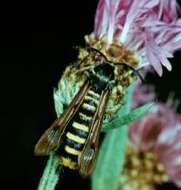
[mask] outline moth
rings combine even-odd
[[[74,96],[63,112],[43,134],[35,146],[35,155],[49,155],[52,150],[58,155],[60,165],[73,170],[78,170],[82,176],[89,176],[93,170],[98,151],[101,128],[105,120],[116,112],[115,108],[124,94],[124,90],[129,84],[133,76],[135,69],[123,62],[121,63],[117,63],[109,60],[107,56],[102,52],[95,48],[88,47],[81,49],[80,53],[79,60],[68,69],[67,68],[66,75],[68,81],[73,75],[81,84],[79,89]]]

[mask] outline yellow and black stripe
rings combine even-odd
[[[84,146],[89,133],[92,122],[93,119],[97,109],[101,96],[102,92],[107,89],[112,89],[112,85],[111,81],[113,81],[114,77],[114,68],[111,64],[107,63],[103,63],[90,70],[88,77],[91,86],[84,98],[84,99],[77,112],[73,118],[69,123],[66,129],[65,133],[62,138],[62,141],[60,147],[58,151],[60,150],[61,160],[62,165],[68,167],[72,169],[77,169],[78,167],[78,163],[77,165],[79,155],[81,155]]]
[[[92,122],[92,118],[93,118],[97,108],[99,101],[100,95],[96,93],[95,93],[93,89],[89,90],[82,103],[82,104],[67,128],[67,130],[63,138],[62,146],[58,149],[62,149],[60,150],[61,158],[61,164],[66,167],[68,167],[71,169],[77,169],[77,164],[78,156],[80,155],[85,143],[88,136],[90,127]]]

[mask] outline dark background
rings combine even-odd
[[[47,4],[39,4],[30,2],[9,4],[1,6],[0,25],[0,124],[1,128],[0,137],[1,150],[0,163],[0,179],[1,189],[9,189],[32,190],[36,189],[39,180],[46,162],[46,158],[34,157],[33,153],[34,145],[42,133],[52,122],[56,117],[53,104],[52,93],[66,65],[76,58],[76,53],[72,47],[76,45],[84,45],[84,35],[90,33],[93,29],[94,16],[97,4],[97,0],[92,1],[66,1],[59,5],[48,2]],[[179,99],[181,96],[181,88],[180,84],[181,78],[180,72],[181,68],[180,59],[181,61],[181,52],[178,52],[172,61],[174,70],[170,73],[165,70],[163,78],[149,76],[148,81],[155,84],[159,99],[165,100],[171,90],[175,93],[175,97]],[[89,181],[82,179],[79,176],[68,178],[68,175],[56,189],[71,189],[72,184],[74,189],[88,189]],[[159,187],[159,189],[177,189],[171,184],[167,184],[163,187]]]

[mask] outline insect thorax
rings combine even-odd
[[[91,83],[92,89],[94,89],[94,91],[100,94],[101,94],[101,92],[107,88],[109,88],[111,90],[112,87],[114,82],[114,67],[107,63],[104,63],[96,67],[89,72],[89,80]]]

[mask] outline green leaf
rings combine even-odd
[[[117,190],[118,188],[121,171],[124,162],[125,148],[127,143],[128,135],[128,126],[124,126],[119,128],[111,130],[106,135],[99,151],[99,152],[95,168],[92,177],[92,189],[95,190]],[[122,108],[120,113],[120,117],[124,115],[128,114],[131,102],[131,95],[132,87],[130,88],[125,98],[125,103]]]
[[[110,124],[105,124],[103,127],[102,131],[107,131],[111,129],[114,129],[120,127],[124,125],[128,125],[129,124],[135,120],[139,119],[141,117],[146,113],[153,107],[153,103],[148,103],[140,107],[135,109],[127,114],[126,114],[122,116],[121,111],[120,111],[117,113],[115,118],[110,122],[108,123]]]

